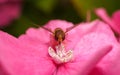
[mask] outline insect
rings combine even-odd
[[[40,27],[50,32],[54,35],[54,39],[60,44],[64,41],[66,37],[66,33],[76,27],[78,25],[73,26],[68,28],[67,28],[65,32],[60,28],[55,28],[54,32],[53,30],[52,32],[50,29],[44,27]]]
[[[75,25],[67,28],[66,27],[66,31],[63,31],[62,28],[55,28],[54,31],[52,31],[49,29],[45,27],[40,27],[50,32],[54,35],[54,39],[60,44],[66,39],[66,33],[78,26],[80,25]],[[100,22],[96,22],[95,25],[96,25]]]
[[[74,28],[78,26],[80,25],[76,25],[66,28],[66,30],[65,32],[62,28],[58,27],[60,28],[55,28],[53,32],[51,29],[50,29],[46,27],[38,25],[34,23],[31,24],[37,27],[40,27],[44,29],[53,34],[54,38],[58,43],[59,45],[64,41],[66,37],[66,33],[73,29]]]
[[[65,32],[61,29],[63,28],[57,28],[53,31],[52,31],[49,29],[45,27],[41,27],[42,28],[50,32],[54,35],[54,40],[55,38],[56,42],[57,40],[60,45],[65,39],[66,35],[67,32],[80,25],[73,25],[75,26],[70,26],[72,27],[67,28]],[[87,12],[86,22],[90,22],[91,14],[89,10]],[[33,23],[32,24],[38,27],[39,27],[41,26],[37,25]],[[96,24],[97,24],[97,23],[96,22]]]

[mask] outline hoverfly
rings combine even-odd
[[[49,29],[44,27],[40,27],[50,32],[54,35],[54,39],[60,44],[64,41],[66,37],[66,33],[76,27],[80,25],[74,25],[74,26],[67,28],[65,32],[61,29],[63,28],[55,28],[54,31],[52,31]],[[90,22],[91,14],[89,10],[87,12],[86,22]],[[39,27],[39,25],[33,24],[34,25],[38,27]],[[96,22],[96,24],[97,24],[97,23]]]
[[[54,31],[51,30],[45,27],[40,27],[48,31],[53,34],[55,40],[60,44],[64,41],[66,37],[66,33],[71,30],[77,26],[79,25],[74,25],[74,26],[67,28],[66,31],[63,31],[62,28],[55,28]],[[38,27],[40,25],[33,24],[36,25]]]
[[[75,28],[80,25],[76,25],[66,28],[66,32],[65,30],[64,32],[62,28],[55,28],[53,32],[51,29],[44,27],[40,27],[48,31],[53,34],[54,38],[58,43],[59,44],[61,44],[66,38],[66,33]],[[96,22],[95,25],[96,25],[100,22]],[[39,26],[39,25],[34,24],[34,25]]]
[[[67,28],[66,27],[66,31],[63,31],[62,28],[55,28],[54,31],[51,30],[45,27],[40,27],[50,32],[54,35],[54,39],[60,44],[64,41],[66,37],[66,33],[75,28],[80,25],[75,25]],[[96,22],[95,25],[96,25],[100,22]],[[37,24],[37,26],[38,26],[38,25]]]
[[[67,62],[71,60],[72,60],[73,55],[73,51],[71,50],[66,51],[64,45],[61,43],[65,40],[66,36],[66,33],[76,27],[78,25],[74,26],[73,26],[66,29],[66,31],[64,31],[60,28],[55,28],[54,31],[52,31],[49,29],[44,27],[40,27],[50,32],[54,35],[54,39],[58,42],[58,44],[55,48],[57,49],[55,50],[51,47],[48,48],[48,52],[51,57],[52,57],[56,64],[57,63],[58,64]]]

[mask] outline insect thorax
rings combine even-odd
[[[65,32],[60,28],[56,28],[54,32],[54,37],[56,41],[60,42],[64,41],[65,37]]]

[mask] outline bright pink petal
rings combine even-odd
[[[67,50],[71,49],[69,48],[74,48],[77,43],[75,42],[78,42],[81,38],[83,36],[89,33],[94,32],[98,32],[102,33],[102,32],[107,34],[111,36],[112,37],[114,37],[114,35],[109,26],[102,22],[98,20],[96,20],[90,23],[82,23],[78,24],[78,26],[72,29],[68,32],[66,33],[66,37],[64,41],[64,45],[65,45]],[[39,44],[41,43],[47,46],[50,46],[54,40],[52,39],[54,39],[54,35],[46,30],[41,28],[37,29],[33,28],[29,28],[26,33],[26,34],[23,35],[19,37],[19,40],[21,40],[21,42],[27,43],[25,44],[33,47],[38,48],[39,48]],[[47,23],[45,27],[47,27],[53,29],[53,32],[55,28],[59,27],[65,30],[66,32],[66,29],[72,26],[73,25],[69,22],[60,20],[54,20],[50,21],[49,23]],[[77,32],[77,36],[76,34]],[[27,42],[24,42],[25,41]]]
[[[67,33],[69,34],[67,35],[70,41],[74,40],[75,41],[71,43],[69,43],[68,41],[67,46],[69,50],[70,48],[74,50],[75,50],[75,56],[77,56],[75,61],[65,64],[61,66],[59,66],[59,68],[57,72],[55,73],[58,75],[84,75],[88,73],[95,67],[98,62],[100,62],[100,58],[101,60],[111,48],[110,44],[115,43],[113,44],[117,43],[117,42],[112,31],[111,30],[106,24],[100,21],[95,21],[91,23],[83,23],[79,26]],[[75,48],[76,44],[74,45],[74,42],[77,42],[79,41],[79,44]],[[75,37],[73,38],[75,39],[70,39],[70,37]],[[74,48],[70,46],[75,45],[74,46]],[[74,34],[77,32],[77,35]],[[77,38],[75,38],[76,35]],[[72,36],[69,35],[71,34]]]
[[[105,33],[113,37],[114,35],[114,34],[108,25],[108,24],[105,23],[99,20],[96,20],[90,23],[81,23],[77,25],[80,25],[73,30],[77,30],[76,31],[81,38],[82,36],[87,34],[93,32]],[[68,31],[68,33],[69,33],[69,32]]]
[[[39,45],[39,43],[46,44],[46,46],[49,41],[50,43],[50,37],[51,33],[41,28],[36,29],[38,28],[29,28],[26,32],[26,34],[21,35],[18,39],[24,42],[25,40],[27,44],[37,45]],[[44,37],[44,38],[43,39],[43,37]],[[30,43],[31,42],[33,43]],[[35,44],[35,43],[36,43],[37,44]]]
[[[82,75],[86,74],[91,71],[90,70],[96,66],[96,62],[97,63],[99,62],[101,58],[103,58],[106,53],[108,52],[111,47],[108,45],[113,43],[111,42],[117,43],[116,39],[115,39],[114,35],[109,27],[110,26],[108,26],[104,23],[100,21],[94,21],[94,22],[89,24],[85,23],[84,23],[79,26],[75,28],[75,30],[70,30],[72,31],[68,32],[68,36],[71,32],[75,32],[75,31],[79,34],[76,34],[80,36],[79,37],[78,39],[77,37],[76,42],[80,41],[81,42],[77,45],[78,46],[72,49],[75,50],[73,49],[77,50],[75,52],[75,56],[77,56],[79,57],[76,57],[76,61],[66,64],[65,65],[60,67],[60,68],[57,72],[58,75],[62,75],[62,73],[70,75]],[[68,47],[71,47],[71,45],[68,45]],[[75,35],[75,34],[72,35],[74,35],[73,38]],[[75,42],[75,39],[73,39],[74,40]],[[82,62],[83,61],[85,62]]]
[[[25,32],[27,33],[22,35],[17,39],[19,39],[21,43],[25,43],[26,45],[34,48],[38,50],[42,50],[43,52],[43,53],[47,54],[48,53],[48,49],[47,49],[50,45],[51,41],[50,40],[52,34],[49,32],[41,28],[36,29],[38,28],[30,28]],[[46,49],[44,49],[44,51],[41,49],[39,49],[43,47],[42,46],[44,47],[44,45]],[[53,37],[52,36],[52,38],[53,38]]]
[[[119,66],[120,60],[119,62],[120,52],[120,46],[117,41],[116,41],[114,36],[113,33],[111,35],[111,30],[110,30],[107,28],[103,30],[103,34],[104,32],[106,35],[106,31],[107,31],[107,35],[109,35],[105,38],[109,38],[103,41],[106,42],[105,41],[112,44],[113,46],[113,48],[111,52],[108,52],[110,53],[106,55],[99,63],[91,72],[90,75],[120,75],[119,71],[120,69],[120,64]],[[101,45],[99,41],[99,44],[101,47],[104,43],[101,43]],[[101,25],[104,25],[105,27],[105,25],[101,23]],[[105,35],[102,36],[103,38],[104,36]],[[109,30],[109,34],[108,32]],[[101,30],[101,27],[100,28]]]
[[[120,67],[120,63],[119,65],[120,61],[119,59],[120,55],[120,45],[116,45],[117,46],[114,46],[112,51],[106,56],[103,58],[101,62],[99,62],[99,64],[91,71],[90,75],[120,75],[120,71],[119,73]],[[112,44],[114,45],[116,44]]]
[[[112,16],[112,18],[113,22],[114,22],[119,34],[120,34],[120,10],[116,11]]]
[[[104,33],[110,36],[112,37],[110,38],[114,38],[112,39],[116,40],[114,36],[114,34],[109,26],[103,22],[98,20],[96,20],[90,23],[82,23],[78,24],[78,26],[67,33],[66,38],[67,45],[66,43],[67,47],[68,45],[67,50],[71,48],[74,48],[75,47],[77,43],[76,42],[80,41],[80,40],[84,35],[94,32],[100,33]],[[76,34],[77,32],[77,36]]]
[[[56,75],[87,75],[96,65],[111,49],[111,46],[109,42],[107,42],[108,38],[109,37],[103,34],[99,34],[99,35],[96,33],[90,33],[92,34],[85,35],[80,41],[74,49],[73,52],[74,50],[74,57],[73,61],[67,63],[63,65],[58,68],[57,73]],[[106,41],[103,41],[104,40]]]
[[[118,40],[119,40],[120,43],[120,36]]]
[[[23,35],[18,38],[20,39],[17,39],[3,32],[0,32],[1,36],[0,34],[0,61],[5,69],[5,71],[6,71],[13,75],[52,75],[54,72],[54,75],[83,75],[87,74],[96,66],[99,68],[91,73],[94,73],[98,75],[98,73],[102,75],[102,72],[109,74],[107,75],[113,74],[111,75],[115,74],[116,70],[115,72],[112,68],[111,70],[111,66],[114,66],[114,64],[110,64],[113,62],[118,66],[112,67],[113,68],[118,71],[120,67],[119,66],[119,60],[117,64],[116,61],[119,59],[117,58],[119,55],[119,48],[116,49],[117,46],[118,48],[117,42],[114,36],[114,35],[110,29],[107,25],[100,21],[95,21],[91,23],[81,23],[80,26],[77,27],[73,29],[66,34],[66,38],[63,42],[67,48],[67,50],[72,49],[74,52],[74,59],[70,62],[59,65],[56,65],[57,68],[55,68],[55,66],[51,60],[48,55],[48,47],[49,47],[51,43],[51,38],[54,39],[52,34],[51,33],[41,28],[37,29],[33,28],[28,29],[28,31]],[[54,20],[47,23],[45,27],[50,28],[53,32],[54,30],[54,29],[58,27],[63,28],[64,31],[66,31],[66,29],[72,26],[73,26],[73,24],[69,22],[58,20]],[[96,70],[100,70],[103,69],[103,71],[99,72]],[[108,65],[103,62],[109,63]],[[116,58],[115,62],[113,59],[115,59]],[[112,71],[109,73],[107,72]],[[112,51],[109,50],[113,49],[112,50]]]
[[[98,16],[104,21],[110,25],[112,29],[118,33],[120,33],[120,30],[118,25],[120,24],[116,25],[117,24],[113,21],[115,20],[112,20],[112,18],[108,16],[106,11],[104,10],[106,9],[100,8],[98,9],[95,10],[95,11]]]
[[[28,45],[36,47],[40,47],[39,46],[40,43],[45,45],[48,46],[49,46],[55,42],[54,37],[54,35],[50,32],[42,28],[34,29],[36,28],[29,28],[26,32],[26,34],[20,36],[19,39],[20,41],[21,39],[21,42],[27,41],[25,43]],[[66,30],[66,29],[73,26],[74,25],[70,22],[65,21],[61,20],[51,20],[53,21],[49,21],[45,26],[47,28],[53,31],[56,30],[54,29],[59,27],[62,28],[65,32]],[[69,38],[68,34],[66,34],[66,35],[66,39],[68,35]],[[71,43],[74,41],[71,42],[70,40],[69,43]],[[73,31],[72,34],[75,34]],[[77,35],[76,37],[78,37]]]
[[[44,49],[48,48],[45,46],[41,46],[38,50],[29,46],[29,47],[24,43],[19,42],[18,39],[15,38],[9,35],[8,34],[1,31],[0,32],[0,61],[3,66],[7,72],[11,74],[12,75],[52,75],[53,71],[54,73],[55,67],[53,63],[50,58],[46,55],[44,55]]]

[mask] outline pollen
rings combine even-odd
[[[64,45],[62,44],[60,44],[56,46],[56,50],[55,50],[51,47],[48,48],[48,52],[49,54],[57,64],[65,63],[71,61],[73,57],[73,51],[71,50],[66,51]]]

